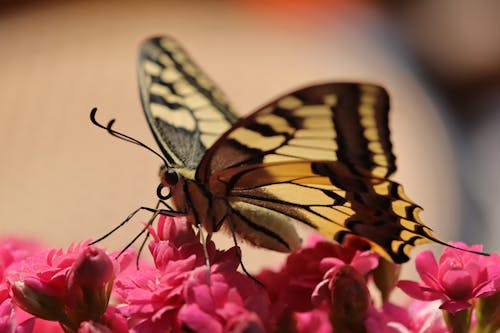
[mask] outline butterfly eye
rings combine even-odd
[[[171,169],[169,169],[164,173],[163,177],[164,181],[170,186],[175,186],[179,180],[179,177],[176,171]]]

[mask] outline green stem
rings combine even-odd
[[[471,321],[472,307],[467,309],[466,309],[453,313],[443,310],[443,317],[448,329],[453,333],[467,333],[469,330]]]

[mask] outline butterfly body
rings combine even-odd
[[[329,238],[341,241],[353,235],[364,239],[371,248],[395,262],[405,262],[412,246],[428,241],[438,241],[420,220],[418,214],[421,209],[405,195],[401,186],[390,179],[396,168],[388,124],[389,98],[386,90],[377,85],[356,83],[323,83],[293,91],[274,100],[246,117],[238,119],[221,92],[195,64],[175,40],[169,37],[154,37],[142,44],[139,65],[139,84],[144,111],[149,124],[166,160],[166,165],[160,169],[161,184],[170,190],[173,208],[186,214],[191,223],[202,226],[210,233],[225,227],[255,245],[283,252],[293,251],[300,246],[300,238],[294,226],[294,221],[310,226]]]

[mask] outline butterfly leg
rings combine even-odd
[[[197,229],[198,228],[203,248],[205,259],[205,264],[207,268],[208,273],[207,276],[207,284],[210,285],[210,277],[211,267],[207,246],[207,242],[208,240],[204,233],[203,228],[201,225],[196,225]]]
[[[250,273],[249,273],[244,264],[242,258],[242,254],[241,249],[238,244],[235,232],[232,223],[229,223],[232,236],[235,247],[236,247],[238,259],[239,259],[240,265],[244,273],[251,279],[259,285],[265,289],[265,285],[259,280]]]
[[[155,213],[157,213],[155,217],[159,214],[159,215],[174,216],[184,216],[185,213],[168,209],[158,209],[160,200],[154,208],[142,206],[138,208],[132,212],[118,225],[104,235],[93,241],[88,245],[93,245],[101,241],[109,236],[119,229],[132,219],[138,212],[142,210],[146,210]],[[163,202],[168,208],[172,208],[169,205]]]

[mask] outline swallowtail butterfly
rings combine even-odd
[[[329,238],[342,242],[354,235],[366,241],[373,250],[396,263],[406,262],[412,246],[430,241],[443,244],[419,218],[420,207],[406,196],[401,185],[389,179],[396,168],[388,124],[389,98],[385,88],[372,84],[331,82],[310,86],[282,95],[241,120],[233,111],[222,92],[201,70],[175,40],[169,37],[156,37],[147,40],[142,44],[138,66],[139,88],[145,115],[162,153],[165,164],[160,170],[161,184],[158,193],[161,199],[168,199],[168,209],[185,214],[191,223],[203,226],[210,234],[224,227],[257,246],[284,252],[292,251],[300,247],[300,238],[294,226],[294,220],[310,226]],[[106,129],[130,141],[137,141],[111,129],[112,121]],[[170,191],[168,196],[162,196],[161,187]]]

